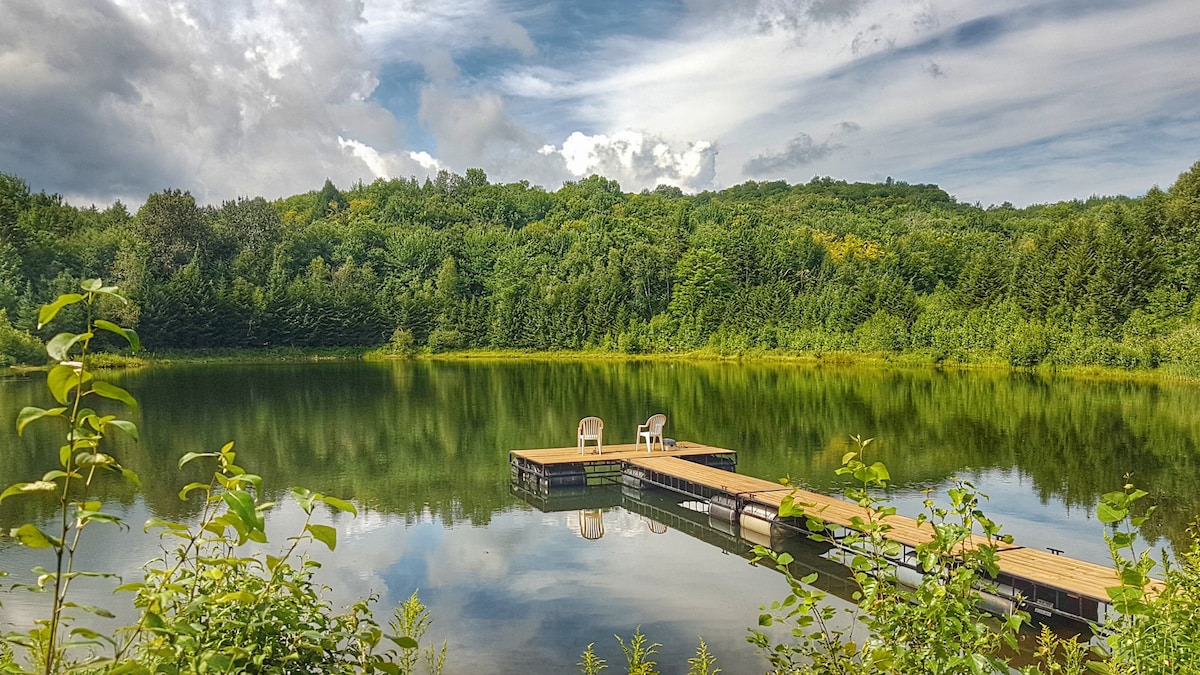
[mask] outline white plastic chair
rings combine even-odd
[[[579,422],[578,431],[578,446],[581,454],[584,454],[585,445],[587,441],[596,441],[597,454],[602,454],[602,442],[603,422],[601,418],[597,417],[585,417]]]
[[[636,433],[635,444],[635,453],[641,441],[645,441],[648,452],[652,451],[654,441],[658,442],[661,451],[666,449],[663,440],[663,430],[667,421],[667,417],[663,414],[655,414],[649,418],[645,424],[638,425]]]

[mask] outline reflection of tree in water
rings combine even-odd
[[[494,513],[515,504],[508,492],[507,451],[513,448],[574,446],[577,421],[586,414],[600,415],[614,432],[611,443],[633,442],[633,430],[653,412],[667,413],[675,436],[739,450],[739,471],[773,480],[787,474],[819,490],[835,491],[839,480],[834,474],[851,433],[880,438],[872,448],[889,467],[899,487],[937,486],[949,476],[969,470],[1001,469],[1028,476],[1035,497],[1090,510],[1101,493],[1120,488],[1127,472],[1163,506],[1144,528],[1145,535],[1179,540],[1189,520],[1200,510],[1200,419],[1193,413],[1200,403],[1200,389],[1189,385],[1115,383],[990,372],[867,369],[770,363],[566,362],[416,362],[154,367],[115,376],[141,400],[141,443],[120,440],[115,449],[122,461],[141,474],[149,506],[157,515],[176,517],[195,507],[178,501],[177,491],[186,481],[207,479],[201,467],[181,476],[175,462],[184,452],[209,452],[234,439],[241,464],[263,475],[269,489],[281,492],[292,484],[356,499],[367,507],[413,519],[430,512],[448,524],[487,524]],[[17,439],[9,423],[0,425],[0,476],[8,482],[36,478],[61,441],[51,424]],[[21,405],[47,404],[40,381],[9,383],[0,391],[0,419],[13,420]],[[38,509],[29,500],[11,508]]]

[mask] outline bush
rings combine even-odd
[[[463,344],[463,339],[461,333],[456,329],[437,328],[430,332],[427,342],[431,350],[436,353],[455,350],[461,348]]]
[[[854,333],[860,350],[871,352],[902,352],[909,344],[909,332],[905,320],[881,310],[855,329]]]
[[[42,365],[47,361],[43,343],[37,338],[22,330],[15,328],[8,319],[7,310],[0,308],[0,366],[17,364],[36,365]]]
[[[1004,348],[1004,354],[1011,366],[1015,368],[1030,368],[1038,365],[1049,355],[1051,348],[1046,328],[1042,323],[1031,321],[1022,321],[1016,328],[1009,341]]]
[[[393,332],[389,341],[386,347],[388,353],[410,356],[416,352],[415,338],[411,330],[404,328],[397,328]]]

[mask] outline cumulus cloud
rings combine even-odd
[[[4,0],[0,60],[0,127],[6,129],[0,147],[0,165],[20,172],[29,182],[80,198],[105,201],[117,196],[136,201],[164,187],[190,188],[201,200],[212,201],[247,192],[276,196],[312,189],[326,177],[345,183],[365,174],[362,162],[341,149],[339,135],[394,144],[398,130],[394,117],[369,99],[377,81],[356,30],[360,17],[355,2],[243,0],[225,3],[163,3],[156,0],[98,0],[91,2]]]
[[[211,202],[246,193],[274,197],[363,178],[482,167],[493,180],[528,180],[553,188],[562,181],[597,171],[635,191],[661,182],[691,189],[722,187],[762,174],[801,181],[814,173],[866,181],[892,175],[913,182],[937,182],[966,201],[1020,202],[1062,188],[1066,199],[1084,181],[1130,193],[1168,182],[1195,159],[1191,133],[1200,104],[1200,82],[1181,64],[1200,60],[1200,2],[1177,0],[1040,3],[1029,0],[697,0],[621,4],[588,11],[564,0],[171,0],[0,0],[0,169],[75,200],[138,200],[163,187],[182,187]],[[1072,181],[1046,164],[1088,168]]]
[[[715,175],[717,151],[715,144],[702,140],[689,143],[672,143],[662,138],[630,130],[622,130],[609,135],[574,132],[563,142],[561,147],[545,146],[539,151],[545,155],[556,155],[562,158],[568,171],[574,176],[580,177],[596,173],[616,180],[627,189],[633,189],[669,185],[692,191],[710,188]]]
[[[363,162],[371,172],[374,178],[391,178],[436,173],[445,168],[441,162],[425,152],[408,151],[397,153],[382,153],[378,150],[359,141],[339,137],[338,142],[342,149]]]

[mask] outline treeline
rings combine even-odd
[[[962,205],[935,185],[861,184],[816,177],[808,184],[751,183],[690,196],[668,186],[631,195],[601,176],[566,183],[554,193],[526,183],[492,184],[480,169],[428,179],[381,180],[340,190],[327,181],[322,189],[273,202],[249,197],[205,207],[183,190],[152,193],[134,215],[119,202],[106,209],[74,207],[57,195],[35,193],[17,176],[0,175],[0,361],[39,361],[37,306],[95,276],[120,285],[133,302],[112,309],[121,324],[135,326],[149,349],[266,347],[431,349],[611,350],[636,354],[691,351],[814,353],[843,352],[910,353],[933,362],[1003,361],[1018,367],[1088,365],[1200,373],[1200,170],[1198,161],[1166,191],[1154,187],[1140,198],[1108,197],[1023,208]]]

